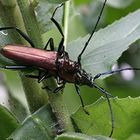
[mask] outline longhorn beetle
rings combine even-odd
[[[87,41],[85,43],[84,47],[81,52],[78,56],[77,61],[73,61],[69,59],[69,54],[65,51],[64,46],[64,35],[60,25],[59,24],[55,19],[54,16],[58,8],[60,8],[63,4],[59,5],[54,11],[52,15],[51,20],[55,25],[58,29],[62,37],[62,38],[59,44],[58,49],[56,52],[54,49],[54,43],[53,38],[50,38],[47,43],[43,50],[35,48],[34,44],[28,36],[19,29],[16,27],[4,27],[0,28],[0,31],[7,30],[14,30],[22,36],[33,48],[26,47],[21,45],[7,45],[3,47],[0,51],[1,54],[6,57],[11,59],[22,63],[24,65],[8,66],[0,66],[0,67],[4,69],[19,70],[27,69],[31,67],[35,68],[39,71],[39,75],[26,75],[27,77],[39,79],[38,80],[39,83],[45,79],[49,77],[55,77],[57,81],[58,87],[57,87],[53,90],[52,90],[47,86],[43,87],[55,93],[64,88],[66,83],[66,82],[73,83],[75,87],[77,93],[80,98],[81,103],[84,110],[84,106],[83,100],[80,94],[80,91],[79,86],[84,85],[86,85],[92,88],[94,87],[106,96],[111,114],[112,128],[110,135],[110,138],[113,133],[114,127],[114,117],[112,109],[109,98],[113,96],[95,83],[95,80],[104,75],[111,75],[111,74],[127,70],[140,70],[139,68],[129,68],[119,69],[102,73],[99,73],[93,77],[83,69],[82,70],[81,58],[91,39],[94,34],[101,17],[102,14],[107,1],[108,0],[105,0],[101,9],[99,16],[91,34]],[[51,51],[46,51],[48,46],[49,44],[50,46]],[[84,111],[88,114],[85,109]]]

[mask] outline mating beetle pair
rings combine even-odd
[[[113,95],[110,94],[102,88],[95,83],[95,80],[100,77],[100,76],[114,73],[126,70],[140,70],[140,69],[135,68],[131,68],[119,69],[118,70],[101,73],[98,74],[93,77],[89,74],[83,69],[82,70],[81,58],[91,39],[96,29],[104,9],[107,0],[105,0],[102,8],[95,26],[92,32],[83,49],[79,55],[77,61],[73,61],[69,59],[69,54],[65,51],[64,46],[64,39],[65,39],[61,28],[57,21],[54,18],[55,13],[59,7],[63,6],[62,5],[58,6],[55,10],[53,14],[51,19],[52,21],[57,27],[59,31],[62,36],[62,38],[58,47],[58,51],[54,51],[54,45],[53,40],[51,37],[44,48],[44,50],[36,49],[33,47],[35,47],[34,43],[30,40],[30,38],[19,29],[15,27],[6,27],[0,28],[0,31],[6,30],[10,30],[12,29],[17,31],[23,38],[29,42],[29,43],[33,48],[23,47],[24,46],[18,45],[7,45],[1,49],[1,54],[6,57],[16,61],[22,62],[22,65],[18,66],[1,66],[1,68],[8,69],[27,69],[31,67],[33,67],[39,71],[39,75],[26,75],[29,77],[38,79],[38,83],[45,79],[52,76],[56,78],[57,80],[58,87],[57,88],[53,90],[53,92],[57,92],[62,89],[64,88],[66,82],[73,83],[80,98],[82,106],[84,109],[84,104],[81,96],[80,93],[79,85],[85,85],[96,88],[100,91],[106,96],[110,109],[112,120],[112,130],[110,136],[112,135],[114,127],[114,119],[111,105],[109,100],[109,97]],[[48,46],[49,44],[51,49],[50,51],[46,51]],[[51,90],[48,86],[44,87],[50,90]],[[89,113],[85,111],[87,114]]]

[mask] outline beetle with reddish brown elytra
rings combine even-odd
[[[129,68],[119,69],[114,71],[110,71],[102,73],[100,73],[93,77],[83,69],[82,70],[81,59],[82,55],[87,47],[93,35],[94,34],[100,19],[107,0],[105,0],[97,21],[95,26],[92,32],[83,49],[79,55],[77,61],[73,61],[69,59],[69,55],[68,54],[64,49],[64,36],[61,27],[58,23],[54,18],[55,12],[56,12],[58,8],[62,6],[62,4],[56,8],[51,18],[52,22],[55,24],[62,36],[62,38],[60,42],[58,47],[58,51],[54,51],[54,45],[53,38],[50,38],[47,43],[43,50],[39,49],[36,49],[34,44],[26,34],[25,34],[19,29],[15,27],[4,27],[0,28],[0,31],[13,29],[17,31],[23,38],[29,42],[29,44],[34,48],[27,47],[20,45],[12,45],[14,44],[4,46],[1,50],[0,53],[4,56],[8,58],[22,63],[24,65],[16,66],[0,66],[2,67],[0,68],[17,70],[26,69],[33,67],[38,70],[39,70],[39,74],[37,75],[26,75],[27,77],[34,78],[38,79],[38,82],[40,82],[45,79],[46,79],[51,76],[55,77],[57,80],[58,87],[51,92],[55,92],[55,93],[64,88],[66,82],[73,83],[75,86],[78,95],[79,95],[83,109],[84,109],[84,105],[83,100],[80,94],[80,90],[78,85],[86,85],[90,87],[94,87],[98,89],[100,91],[106,96],[109,106],[111,114],[112,124],[112,130],[110,136],[112,135],[114,127],[114,118],[109,98],[112,95],[99,86],[95,83],[95,79],[99,78],[99,77],[104,75],[111,74],[126,70],[140,70],[140,69],[136,68]],[[50,51],[46,51],[48,46],[49,44],[51,49]],[[43,87],[49,90],[52,90],[47,86]],[[84,110],[87,114],[86,110]]]

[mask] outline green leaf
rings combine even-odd
[[[16,129],[19,124],[18,123],[14,116],[3,106],[0,105],[0,140],[4,140],[5,139]]]
[[[137,12],[132,13],[118,21],[99,31],[95,33],[90,42],[82,57],[82,66],[85,70],[93,75],[93,76],[98,73],[108,71],[121,55],[124,51],[128,49],[131,44],[140,38],[140,21],[139,23],[140,15],[140,10],[135,11]],[[89,36],[85,36],[84,38],[80,38],[76,40],[69,44],[68,45],[67,50],[72,60],[77,60],[78,55],[81,51],[83,47]]]
[[[97,136],[91,137],[84,134],[79,133],[75,133],[71,132],[72,133],[65,133],[56,137],[55,140],[113,140],[113,139],[103,136]]]
[[[53,120],[55,119],[53,115],[52,117],[52,113],[51,110],[49,106],[44,106],[41,108],[32,115],[27,118],[20,127],[15,130],[8,139],[21,140],[31,140],[29,139],[38,140],[50,140],[54,138],[56,131],[56,127],[57,123]]]
[[[130,3],[131,5],[134,0],[126,0],[128,1],[124,0],[119,0],[113,1],[115,0],[111,0],[107,2],[109,3],[108,4],[113,7],[116,8],[124,8],[130,5]]]
[[[133,134],[134,133],[140,134],[140,126],[139,122],[140,114],[140,98],[135,98],[127,97],[129,98],[117,99],[119,98],[110,99],[114,114],[114,122],[115,126],[113,135],[112,137],[117,139],[119,140],[123,140],[127,138]],[[85,109],[89,112],[90,115],[85,114],[82,108],[78,109],[77,112],[72,115],[72,118],[74,122],[78,129],[80,129],[82,133],[89,135],[99,135],[97,134],[104,135],[109,136],[109,135],[111,131],[111,124],[110,113],[109,109],[108,104],[105,98],[102,98],[95,103],[86,107]]]
[[[15,115],[17,119],[20,123],[21,122],[27,117],[27,111],[25,107],[25,106],[21,103],[26,101],[24,101],[24,96],[20,93],[22,92],[17,92],[20,96],[20,98],[21,96],[23,101],[22,102],[18,100],[18,99],[14,97],[10,92],[9,95],[9,100],[8,98],[9,102],[9,110],[13,113],[14,117]]]
[[[140,135],[134,134],[131,135],[133,136],[131,136],[126,140],[140,140]]]
[[[105,13],[106,16],[105,19],[106,17],[105,21],[107,24],[111,23],[117,20],[118,19],[119,19],[124,16],[125,16],[129,13],[133,12],[138,9],[140,8],[139,5],[140,5],[140,1],[138,0],[126,0],[128,1],[124,0],[119,0],[115,1],[111,0],[110,2],[109,0],[107,4],[110,6],[106,6]]]
[[[45,0],[41,0],[41,2],[40,0],[36,8],[35,9],[36,13],[37,13],[36,17],[39,24],[40,28],[42,32],[43,33],[53,28],[51,27],[54,27],[54,23],[53,25],[51,20],[52,19],[50,19],[54,11],[54,10],[58,5],[59,4],[54,4],[50,2]],[[56,11],[55,18],[56,20],[61,23],[60,21],[62,21],[62,13],[63,7],[61,7],[58,11],[57,13]]]
[[[38,3],[37,7],[35,8],[36,14],[37,12],[36,17],[38,22],[42,33],[44,33],[53,28],[54,26],[55,28],[55,26],[51,20],[52,15],[55,9],[58,5],[59,4],[68,0],[58,0],[60,1],[52,0],[47,0],[49,1],[44,0],[40,0]],[[63,10],[63,7],[60,7],[55,14],[55,19],[60,25],[62,21]]]

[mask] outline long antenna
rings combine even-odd
[[[83,49],[79,55],[78,58],[78,63],[81,64],[81,57],[88,45],[90,41],[96,30],[101,17],[105,6],[107,1],[108,0],[105,0],[103,4],[102,8],[99,14],[97,21],[91,34],[89,38],[85,44]]]
[[[93,87],[94,87],[104,94],[105,94],[108,104],[111,116],[112,128],[112,129],[109,136],[110,138],[112,136],[114,129],[114,115],[111,104],[109,97],[110,95],[113,96],[111,94],[106,91],[104,91],[106,90],[96,84],[94,83],[93,82]]]

